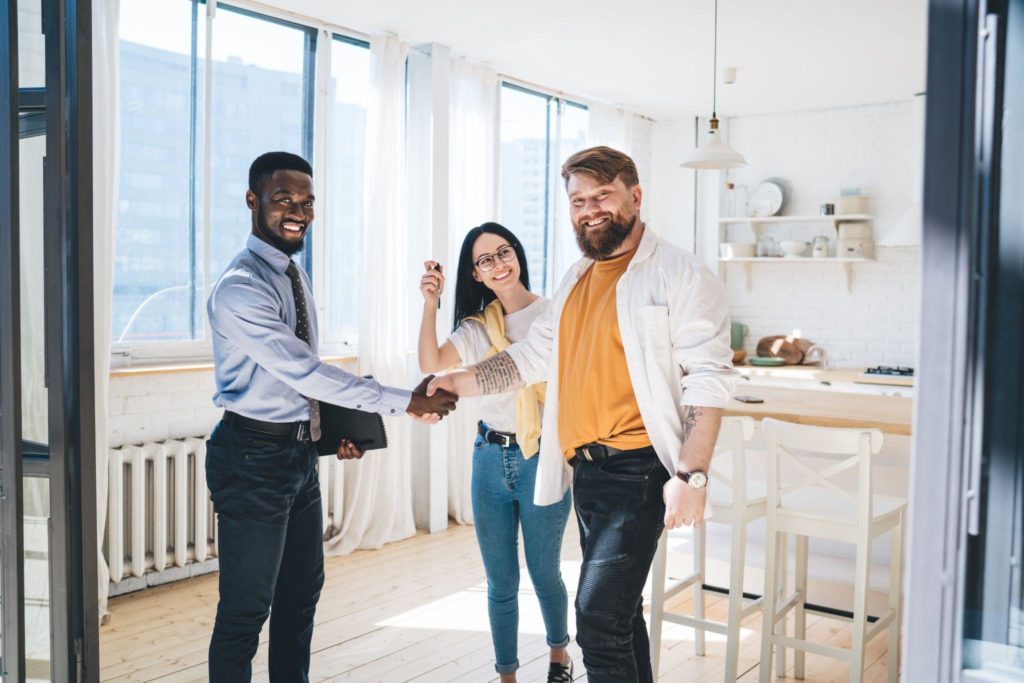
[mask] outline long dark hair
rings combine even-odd
[[[497,296],[481,282],[473,278],[473,244],[484,233],[494,234],[505,239],[515,251],[520,267],[519,281],[530,290],[528,267],[525,252],[518,238],[504,226],[493,222],[487,222],[468,231],[461,247],[455,284],[455,297],[453,323],[453,332],[468,317],[481,312]]]

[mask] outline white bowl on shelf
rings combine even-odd
[[[755,245],[751,243],[733,242],[724,242],[720,244],[720,256],[725,259],[746,258],[753,257],[755,253]]]
[[[808,242],[800,241],[787,240],[781,242],[780,245],[785,257],[793,258],[802,257],[808,246]]]

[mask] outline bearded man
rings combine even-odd
[[[577,636],[591,682],[626,683],[651,681],[650,645],[643,616],[642,591],[663,529],[702,524],[707,502],[707,474],[721,419],[735,380],[729,336],[730,324],[725,287],[692,254],[659,238],[639,219],[643,194],[634,162],[627,155],[607,147],[593,147],[571,156],[562,167],[576,240],[585,257],[567,272],[547,311],[533,323],[527,338],[476,365],[434,379],[427,391],[443,389],[465,396],[511,391],[543,380],[548,383],[534,502],[554,505],[572,482],[583,557],[576,602]]]

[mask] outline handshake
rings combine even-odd
[[[459,396],[453,392],[439,386],[443,382],[435,381],[435,375],[429,375],[413,390],[411,399],[407,409],[407,414],[420,422],[428,424],[435,424],[450,412],[455,410]]]

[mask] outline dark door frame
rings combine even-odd
[[[1006,148],[1002,137],[1011,119],[1019,122],[1021,111],[1003,106],[1004,85],[1014,77],[1005,76],[1005,20],[1010,4],[1020,8],[1021,0],[930,0],[922,273],[921,374],[917,391],[905,610],[904,675],[906,681],[964,681],[965,608],[1000,614],[1006,605],[993,609],[992,601],[1007,580],[1013,511],[1000,510],[986,518],[987,497],[1012,485],[1012,474],[991,475],[996,457],[1016,457],[1016,475],[1020,477],[1021,360],[1020,356],[1022,265],[1011,260],[1024,254],[1024,239],[1009,234],[1022,225],[1005,221],[1009,206],[1019,212],[1023,202],[1018,187],[999,195],[1003,161],[1013,160],[1020,178],[1021,151]],[[993,366],[993,350],[1009,342],[1008,362]],[[989,550],[983,578],[977,574],[978,555]],[[986,548],[981,539],[994,540],[998,548]],[[993,557],[1008,566],[987,567]]]
[[[99,681],[97,554],[94,382],[92,138],[92,0],[42,0],[46,49],[46,75],[47,155],[43,173],[47,200],[44,208],[45,316],[49,425],[51,520],[51,577],[52,678],[56,681]]]
[[[8,46],[0,58],[0,211],[4,212],[0,217],[0,521],[3,525],[0,540],[0,593],[2,597],[2,650],[0,654],[0,676],[16,681],[24,680],[25,645],[24,638],[24,598],[22,467],[22,440],[20,330],[19,208],[18,54],[17,3],[9,1],[4,11],[0,11],[0,44]]]
[[[8,47],[0,53],[0,208],[0,343],[0,476],[3,529],[3,675],[6,680],[25,680],[24,569],[22,476],[27,472],[49,478],[51,680],[72,682],[99,680],[94,381],[92,173],[92,0],[41,0],[45,49],[45,88],[18,89],[18,0],[8,0],[0,16],[0,44]],[[44,169],[44,280],[46,381],[48,401],[48,457],[25,465],[21,426],[20,283],[19,242],[19,111],[35,112],[34,126],[44,121],[47,133]]]

